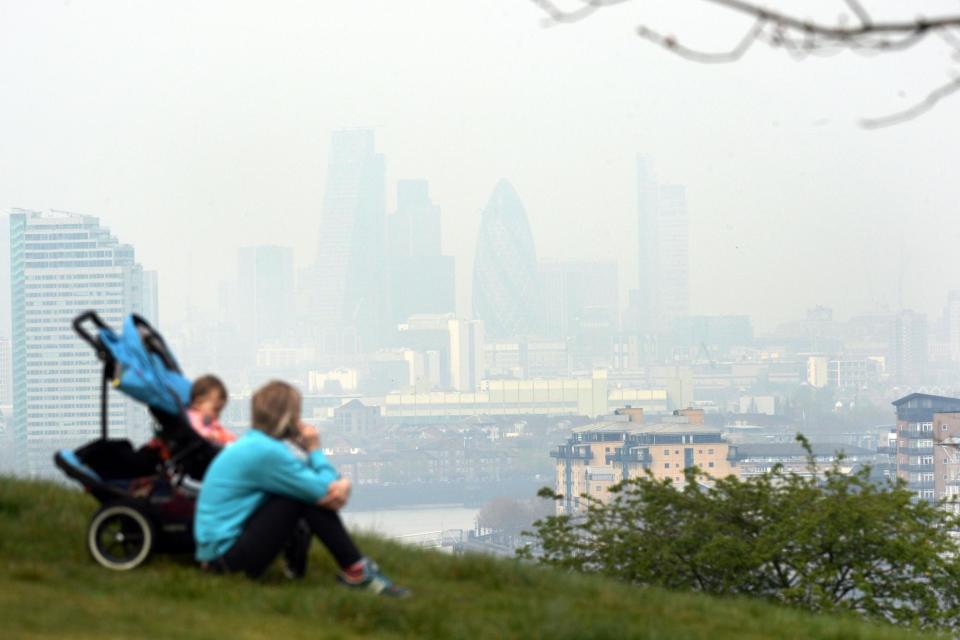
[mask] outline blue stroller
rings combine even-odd
[[[192,527],[197,492],[206,469],[219,449],[192,430],[185,412],[189,397],[190,381],[183,376],[175,359],[161,336],[142,318],[134,314],[125,319],[122,333],[118,335],[92,310],[75,317],[73,324],[75,332],[93,348],[103,367],[100,394],[101,437],[75,450],[59,450],[53,461],[67,476],[83,485],[102,505],[93,515],[87,531],[87,546],[92,557],[104,567],[115,570],[128,570],[140,566],[154,551],[184,553],[194,550]],[[155,439],[136,450],[129,440],[108,438],[108,391],[111,386],[146,405],[154,421]]]

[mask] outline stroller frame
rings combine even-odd
[[[54,456],[54,463],[70,478],[80,483],[101,505],[93,515],[87,529],[86,541],[88,550],[95,561],[111,570],[129,570],[141,565],[154,552],[188,553],[194,549],[192,527],[197,493],[206,468],[219,449],[197,434],[192,428],[182,407],[177,415],[152,407],[148,407],[155,424],[155,447],[146,446],[136,451],[127,439],[109,439],[108,410],[110,385],[120,370],[120,365],[98,336],[86,330],[90,323],[99,331],[111,331],[94,310],[77,315],[72,324],[78,336],[90,345],[103,365],[100,389],[100,437],[75,450],[60,450]],[[168,370],[181,373],[162,336],[141,317],[134,315],[132,319],[145,349],[159,358]]]

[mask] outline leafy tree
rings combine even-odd
[[[808,441],[798,436],[807,452],[812,474],[786,473],[779,465],[764,475],[741,480],[733,475],[716,481],[695,468],[687,470],[684,488],[677,488],[669,479],[657,480],[651,475],[629,479],[611,488],[612,495],[607,503],[588,495],[581,496],[587,507],[583,515],[555,515],[535,521],[534,543],[519,553],[547,564],[574,570],[606,574],[636,584],[728,595],[752,596],[814,611],[850,611],[866,618],[923,628],[960,628],[960,563],[957,546],[948,533],[958,525],[956,517],[938,505],[916,500],[902,481],[871,483],[867,467],[845,476],[837,463],[818,473]],[[539,495],[560,500],[552,490],[542,489]]]

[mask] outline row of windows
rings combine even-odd
[[[72,250],[81,249],[97,249],[104,246],[86,237],[84,238],[78,238],[68,242],[46,242],[34,241],[28,243],[27,250],[42,251],[54,251],[72,249]]]
[[[111,250],[73,250],[69,251],[65,250],[47,251],[34,250],[30,251],[29,249],[39,249],[39,247],[28,247],[28,250],[25,254],[25,260],[62,259],[87,259],[113,257],[115,253]]]
[[[64,280],[89,279],[113,279],[118,277],[119,273],[112,273],[93,272],[81,274],[66,273],[52,274],[47,273],[39,274],[27,274],[24,278],[25,282],[55,280],[59,281]]]
[[[26,287],[27,296],[37,296],[49,300],[54,300],[79,297],[80,296],[94,296],[115,295],[123,290],[123,283],[119,281],[114,283],[92,282],[68,283],[45,285],[36,285]]]
[[[715,449],[707,449],[707,455],[714,455]],[[670,449],[664,449],[663,454],[667,457],[670,453]],[[698,454],[703,454],[704,450],[699,448],[697,451]],[[675,456],[680,454],[680,450],[675,450],[674,452]],[[606,450],[609,452],[609,449]]]
[[[43,262],[33,262],[26,264],[26,268],[31,269],[79,268],[105,267],[122,266],[127,266],[129,261],[113,260],[96,260],[82,261],[78,260],[76,261],[71,261],[53,262],[49,261]]]
[[[707,464],[708,468],[713,468],[715,467],[715,463],[713,461],[709,461]],[[667,462],[668,463],[664,463],[664,468],[666,469],[670,469],[671,467],[671,463]],[[682,465],[678,463],[674,464],[674,468],[682,468]]]

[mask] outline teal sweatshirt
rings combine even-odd
[[[339,476],[320,450],[308,454],[306,461],[300,458],[283,442],[252,428],[247,434],[228,446],[216,456],[205,475],[197,502],[194,529],[197,559],[201,561],[213,560],[227,552],[240,535],[247,520],[270,494],[285,496],[313,504],[326,495],[328,484]]]

